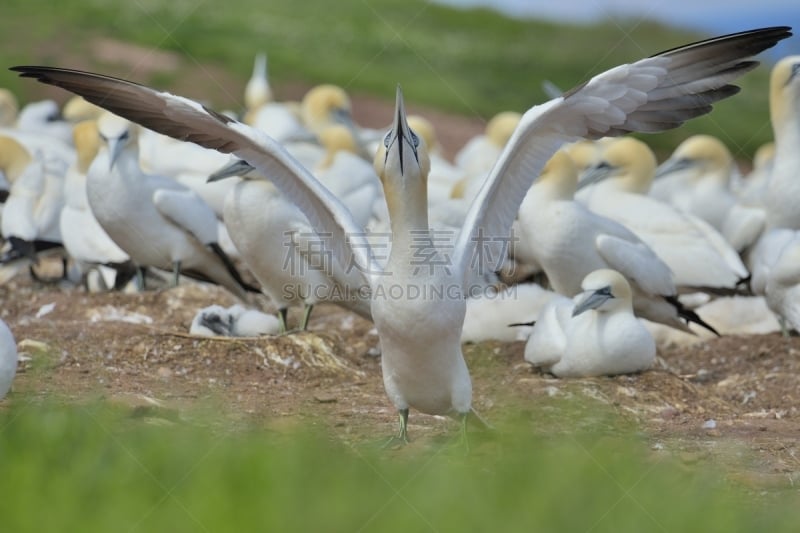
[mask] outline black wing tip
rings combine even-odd
[[[669,49],[655,54],[650,57],[664,56],[690,48],[712,44],[717,42],[732,41],[738,41],[744,39],[751,42],[753,48],[748,55],[754,55],[773,46],[782,40],[790,37],[793,35],[791,26],[773,26],[753,29],[717,36]]]

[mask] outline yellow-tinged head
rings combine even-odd
[[[437,152],[440,148],[434,125],[427,119],[419,115],[409,115],[407,119],[409,126],[424,142],[429,152]]]
[[[505,111],[497,114],[489,121],[486,127],[485,133],[488,139],[496,146],[500,148],[504,147],[508,141],[521,120],[522,114],[511,111]]]
[[[771,141],[762,145],[755,151],[753,162],[754,168],[766,168],[774,158],[775,154],[775,143]]]
[[[578,177],[577,170],[574,163],[564,150],[559,150],[550,158],[543,168],[538,179],[533,186],[540,190],[547,190],[545,196],[549,199],[560,199],[567,200],[573,198],[577,188],[577,181]]]
[[[606,144],[601,154],[600,161],[594,168],[606,173],[607,178],[613,179],[617,190],[645,195],[650,189],[657,164],[655,156],[647,144],[632,137],[622,137]]]
[[[123,118],[108,112],[104,112],[96,122],[99,137],[101,141],[107,145],[109,153],[110,165],[109,169],[113,167],[119,156],[126,148],[130,148],[137,149],[138,131],[137,127],[129,121]]]
[[[329,125],[337,123],[352,127],[351,102],[346,92],[338,86],[327,84],[323,84],[315,87],[308,91],[301,102],[301,112],[304,123],[312,132],[318,134]]]
[[[16,139],[4,135],[0,135],[0,169],[5,175],[8,181],[13,183],[32,161],[32,157],[29,151],[20,143]]]
[[[393,122],[376,154],[373,162],[375,170],[382,183],[392,224],[400,223],[406,228],[414,228],[427,229],[427,179],[430,168],[430,162],[424,140],[409,127],[406,115],[402,91],[398,84]]]
[[[584,292],[579,298],[573,311],[573,317],[591,309],[595,309],[599,312],[607,312],[622,308],[632,309],[632,292],[629,284],[625,277],[617,271],[609,269],[599,269],[588,274],[582,282],[581,286]]]
[[[14,94],[10,91],[4,88],[0,88],[0,126],[5,127],[12,126],[16,121],[19,109],[17,100]]]
[[[800,101],[800,55],[786,56],[775,64],[771,72],[770,83],[770,114],[774,130],[777,132],[786,121],[796,114],[795,110]]]
[[[87,101],[83,97],[76,95],[69,99],[62,109],[62,116],[65,120],[76,123],[86,120],[95,120],[100,117],[104,110],[98,106]]]
[[[320,169],[325,169],[331,166],[337,153],[343,151],[358,154],[359,148],[350,128],[340,124],[332,124],[323,129],[319,135],[320,142],[326,151],[325,156],[319,166]]]
[[[589,140],[582,140],[570,144],[564,147],[564,149],[571,159],[580,173],[595,165],[599,160],[601,156],[601,146],[597,141]]]
[[[78,170],[84,174],[88,172],[88,169],[99,150],[100,144],[100,138],[96,120],[85,120],[76,124],[73,128],[73,140],[77,154]]]
[[[657,170],[656,177],[663,176],[673,172],[693,168],[692,179],[699,179],[708,176],[715,176],[728,182],[734,162],[731,153],[719,139],[711,135],[699,134],[690,137],[680,144],[669,159],[662,164]]]

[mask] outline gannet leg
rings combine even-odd
[[[179,284],[180,273],[181,267],[181,260],[177,260],[173,262],[173,287],[177,287]]]
[[[384,444],[383,448],[396,448],[405,445],[409,443],[407,428],[409,409],[407,408],[398,410],[400,424],[400,428],[398,434],[392,437]]]
[[[300,327],[300,331],[306,331],[307,327],[314,304],[305,304],[304,308],[304,312]]]
[[[278,310],[279,328],[279,334],[287,333],[287,320],[288,308],[285,307]]]

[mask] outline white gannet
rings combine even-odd
[[[17,143],[6,138],[5,147],[13,148],[13,156],[17,161],[11,165],[25,167],[15,178],[4,206],[0,229],[3,237],[9,241],[16,252],[36,262],[35,253],[49,249],[61,247],[61,237],[58,220],[63,204],[63,175],[49,168],[42,153],[38,151],[32,154],[27,154],[24,148]]]
[[[647,196],[656,167],[656,159],[650,148],[642,141],[629,137],[623,137],[605,145],[601,152],[599,161],[585,173],[585,182],[596,183],[585,204],[594,212],[623,224],[647,244],[667,265],[673,273],[675,284],[679,287],[734,288],[749,275],[738,254],[718,231],[702,219]]]
[[[767,212],[767,228],[778,227],[796,229],[800,229],[800,211],[797,207],[800,200],[800,184],[797,179],[800,174],[800,108],[800,55],[783,57],[772,69],[770,80],[770,116],[774,134],[775,150],[772,168],[763,199]]]
[[[0,400],[4,398],[10,389],[17,370],[18,357],[16,343],[12,333],[4,321],[0,320]]]
[[[100,225],[117,245],[126,252],[138,267],[154,267],[174,271],[176,285],[181,273],[222,285],[242,299],[248,288],[218,244],[217,218],[211,208],[189,189],[175,181],[161,176],[143,173],[139,165],[137,138],[137,127],[128,121],[108,112],[98,120],[97,127],[104,145],[90,166],[87,177],[87,195],[90,207]]]
[[[752,272],[751,286],[754,294],[763,295],[770,310],[778,316],[783,329],[787,320],[795,330],[800,330],[800,261],[800,231],[788,228],[775,228],[765,231],[748,255]]]
[[[202,309],[193,318],[190,328],[190,334],[209,337],[218,336],[253,337],[265,335],[276,335],[279,331],[279,320],[275,316],[253,309],[248,309],[238,304],[227,308],[217,305],[212,305]]]
[[[581,291],[581,281],[592,271],[604,268],[611,268],[623,274],[632,285],[634,296],[634,308],[638,316],[687,331],[688,327],[682,319],[694,321],[714,331],[712,327],[706,324],[693,312],[684,308],[677,300],[677,291],[672,274],[667,265],[640,239],[631,231],[619,223],[590,211],[585,206],[574,200],[574,194],[577,187],[577,172],[569,156],[563,151],[558,151],[548,162],[539,178],[525,195],[519,211],[519,239],[527,242],[531,252],[547,276],[548,280],[555,291],[570,297]]]
[[[71,142],[71,125],[62,119],[61,110],[56,102],[48,99],[29,103],[22,107],[17,116],[17,120],[14,127],[21,132],[44,136],[58,139],[62,142],[67,143]]]
[[[744,60],[791,35],[786,27],[747,31],[691,44],[606,71],[555,99],[527,111],[474,201],[454,246],[440,251],[431,241],[427,220],[426,176],[429,164],[424,144],[407,126],[401,92],[398,88],[394,121],[374,162],[382,181],[391,221],[392,243],[389,258],[383,269],[377,262],[367,240],[344,206],[274,141],[243,124],[203,107],[194,101],[107,76],[51,67],[21,66],[12,68],[24,76],[65,88],[159,132],[236,155],[270,177],[271,181],[301,209],[319,234],[330,234],[333,255],[345,269],[356,265],[372,287],[372,314],[381,344],[385,390],[400,414],[399,441],[407,441],[407,416],[412,407],[427,413],[458,415],[464,422],[471,411],[471,379],[461,351],[460,337],[466,306],[461,288],[487,236],[507,237],[524,195],[550,157],[563,143],[638,130],[658,131],[680,125],[685,120],[709,112],[711,103],[737,92],[729,83],[758,63]]]
[[[88,170],[100,147],[100,140],[96,120],[86,120],[75,125],[73,131],[73,142],[76,148],[77,156],[76,162],[68,169],[64,184],[64,205],[59,216],[59,226],[64,247],[69,255],[80,267],[82,274],[86,274],[88,268],[97,265],[111,265],[119,272],[122,267],[132,268],[128,255],[111,239],[95,218],[89,205],[86,182]],[[126,277],[122,276],[114,284],[116,288],[120,288]]]
[[[520,283],[500,291],[484,292],[468,299],[465,319],[462,330],[461,342],[480,342],[490,340],[509,342],[527,339],[531,331],[530,322],[534,321],[546,304],[558,295],[534,283]],[[522,322],[513,327],[509,326],[514,322]]]
[[[304,313],[299,328],[305,331],[314,305],[321,301],[332,301],[369,319],[369,303],[363,298],[356,298],[359,286],[364,284],[364,279],[356,270],[348,276],[341,272],[324,247],[325,240],[317,236],[304,214],[271,183],[255,173],[248,173],[247,164],[241,166],[245,171],[243,177],[230,180],[234,183],[227,196],[224,208],[224,221],[229,234],[242,259],[259,282],[262,290],[277,307],[281,333],[287,331],[287,310],[291,305],[304,304]],[[209,178],[213,182],[236,174],[236,167],[227,167]]]
[[[733,176],[738,171],[730,151],[719,139],[710,135],[701,134],[690,137],[681,143],[667,160],[658,167],[651,190],[654,197],[667,202],[682,210],[703,219],[719,231],[723,231],[724,224],[730,210],[737,200],[730,187]]]
[[[638,372],[650,368],[655,360],[656,348],[654,339],[645,327],[633,314],[631,289],[624,276],[614,270],[602,269],[588,274],[581,285],[584,292],[575,297],[575,302],[562,297],[546,305],[536,322],[526,345],[524,357],[530,363],[560,377],[585,377]]]

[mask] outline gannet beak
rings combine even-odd
[[[578,190],[582,189],[586,187],[600,182],[612,176],[616,172],[617,167],[611,165],[604,161],[591,167],[582,175],[577,187]]]
[[[224,179],[235,176],[244,176],[255,169],[255,168],[245,161],[239,159],[211,174],[207,179],[207,183],[215,182]]]
[[[596,290],[590,293],[575,305],[572,315],[573,317],[591,309],[595,309],[599,307],[608,300],[614,297],[609,286],[607,286]]]
[[[108,141],[109,147],[110,160],[109,167],[109,172],[113,169],[116,162],[120,155],[123,151],[125,147],[126,141],[124,138],[120,138],[116,139],[112,139]]]
[[[654,177],[654,179],[660,178],[672,173],[683,170],[690,167],[695,163],[692,160],[684,158],[674,159],[670,158],[659,166],[656,170]]]
[[[388,159],[389,152],[395,145],[398,152],[401,176],[404,172],[404,164],[403,151],[407,149],[411,150],[417,162],[419,162],[417,150],[418,141],[408,125],[401,86],[398,83],[396,95],[396,104],[393,123],[390,131],[385,140],[386,154],[386,158]]]

